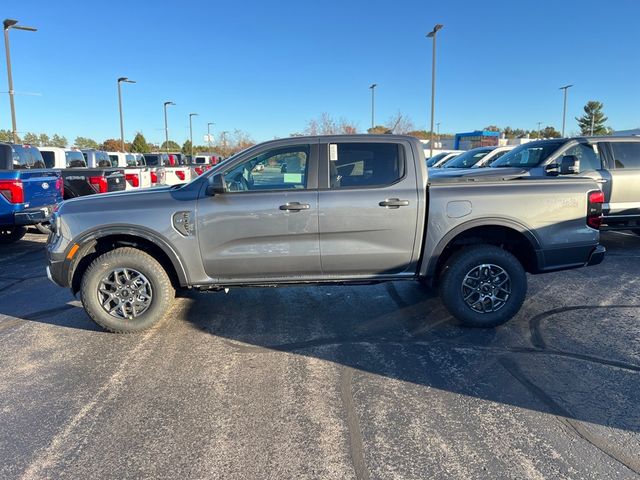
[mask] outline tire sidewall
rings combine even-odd
[[[81,294],[83,306],[91,318],[102,327],[112,332],[127,333],[142,331],[160,323],[164,317],[171,302],[173,289],[166,273],[163,268],[155,259],[144,252],[129,248],[124,248],[111,251],[97,258],[88,268],[83,276],[81,286]],[[130,268],[136,270],[145,276],[150,283],[152,291],[152,302],[148,309],[140,316],[130,320],[117,318],[105,311],[98,298],[98,287],[103,278],[110,272],[118,268]]]
[[[493,327],[504,323],[517,314],[521,307],[526,296],[527,286],[526,274],[520,262],[510,253],[498,247],[488,245],[468,248],[452,256],[443,275],[441,286],[441,297],[449,312],[466,326],[475,327]],[[510,277],[511,293],[504,306],[495,312],[485,313],[476,312],[469,307],[464,300],[462,292],[462,283],[467,273],[475,267],[487,263],[494,264],[504,269]]]

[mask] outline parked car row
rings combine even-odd
[[[18,240],[24,236],[26,226],[33,225],[43,232],[48,232],[48,224],[51,214],[61,201],[84,196],[148,188],[164,185],[175,185],[188,182],[219,162],[220,157],[212,155],[199,155],[192,164],[182,154],[168,153],[152,153],[143,155],[138,153],[108,152],[92,149],[48,147],[0,143],[0,243],[10,243]]]

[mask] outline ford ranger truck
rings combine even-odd
[[[457,178],[429,180],[421,143],[413,137],[386,135],[296,137],[265,142],[239,153],[184,185],[74,199],[63,203],[56,214],[47,247],[49,277],[58,285],[80,293],[84,309],[97,324],[112,332],[138,332],[158,324],[168,311],[177,289],[216,291],[237,287],[344,284],[367,284],[391,281],[418,281],[429,287],[438,286],[444,306],[465,326],[496,327],[516,315],[526,297],[528,272],[534,274],[601,263],[606,250],[598,243],[603,197],[596,181],[581,178],[497,180],[491,177],[474,182]]]
[[[38,150],[27,145],[19,145],[0,143],[0,244],[8,244],[20,240],[26,232],[26,226],[32,225],[43,231],[49,232],[43,225],[49,222],[51,215],[57,206],[62,201],[63,191],[63,181],[59,170],[46,169]]]

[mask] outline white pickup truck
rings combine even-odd
[[[176,158],[174,154],[158,153],[146,153],[144,156],[147,164],[151,169],[152,175],[155,179],[157,185],[174,185],[186,183],[191,180],[191,168],[187,165],[181,166]]]
[[[107,152],[112,161],[116,163],[118,167],[123,168],[124,170],[126,182],[126,190],[131,190],[141,188],[148,188],[152,186],[151,173],[150,168],[144,164],[144,160],[136,159],[136,156],[130,153],[116,152]]]

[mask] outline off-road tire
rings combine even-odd
[[[461,249],[449,258],[442,272],[440,284],[440,296],[447,310],[465,326],[487,328],[498,326],[506,322],[518,313],[525,299],[527,290],[527,280],[525,271],[521,264],[516,257],[504,249],[491,245],[479,245]],[[501,308],[491,312],[479,312],[475,310],[465,302],[463,291],[463,283],[467,274],[477,267],[489,264],[498,266],[508,274],[511,292]]]
[[[80,291],[83,305],[88,315],[100,326],[106,330],[115,333],[137,333],[161,324],[175,297],[175,291],[168,275],[160,263],[148,254],[135,248],[124,247],[112,250],[96,258],[89,266],[82,276]],[[98,289],[101,282],[109,273],[118,268],[124,268],[133,269],[143,274],[150,283],[153,292],[150,307],[139,316],[131,319],[116,318],[104,309],[99,299]]]

